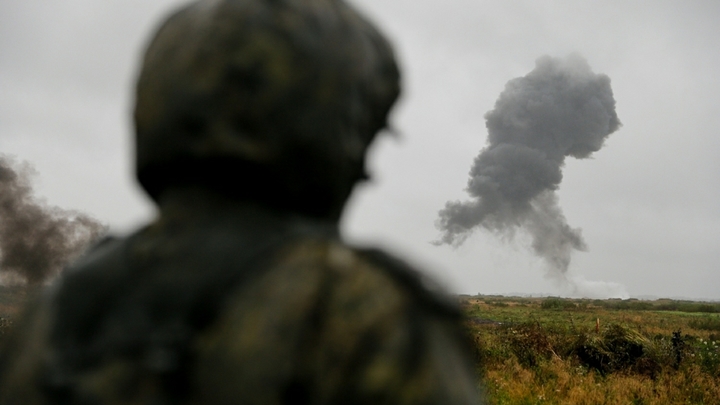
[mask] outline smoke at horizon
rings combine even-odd
[[[474,160],[466,190],[471,198],[470,202],[450,201],[440,212],[436,225],[443,235],[435,244],[461,245],[477,229],[484,229],[504,237],[511,237],[519,229],[525,230],[532,237],[532,249],[548,266],[548,275],[563,286],[578,287],[566,275],[573,251],[587,249],[580,230],[569,226],[558,203],[556,192],[562,180],[562,169],[566,157],[587,158],[602,147],[607,137],[621,126],[615,110],[615,101],[608,76],[594,73],[584,58],[576,53],[564,58],[541,57],[537,60],[535,69],[525,76],[510,80],[496,102],[494,108],[485,115],[488,136],[487,145]]]
[[[34,197],[30,179],[35,170],[27,163],[17,164],[10,158],[0,155],[0,278],[7,280],[16,280],[20,278],[32,285],[39,284],[56,275],[74,258],[106,232],[107,228],[95,219],[85,214],[56,207],[48,206]]]

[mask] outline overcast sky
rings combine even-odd
[[[720,298],[720,2],[712,0],[495,1],[467,0],[357,0],[352,2],[378,23],[394,42],[404,72],[404,94],[391,119],[400,137],[385,136],[373,146],[369,159],[374,182],[357,188],[343,220],[343,233],[354,243],[381,245],[429,272],[456,293],[495,293],[570,294],[545,276],[544,263],[530,252],[528,237],[521,233],[508,242],[478,231],[458,249],[430,244],[441,235],[433,223],[448,200],[467,200],[465,189],[473,159],[485,145],[487,134],[483,115],[492,108],[508,80],[528,74],[542,54],[561,58],[575,51],[584,56],[594,71],[610,76],[622,126],[590,160],[567,159],[558,196],[569,225],[581,229],[590,250],[573,256],[569,274],[591,295]],[[181,1],[165,0],[0,0],[0,153],[35,165],[36,194],[52,205],[84,211],[110,225],[114,233],[125,234],[153,217],[154,209],[132,179],[131,110],[133,83],[143,45],[161,17]]]

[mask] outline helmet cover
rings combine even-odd
[[[367,148],[378,131],[385,127],[388,113],[399,94],[399,72],[390,46],[380,33],[352,8],[341,0],[202,0],[190,4],[171,15],[160,28],[148,46],[137,83],[135,114],[137,175],[140,183],[156,201],[167,188],[189,184],[215,188],[249,198],[258,198],[319,215],[337,214],[356,181],[364,177],[364,157]]]

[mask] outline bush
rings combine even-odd
[[[535,324],[520,324],[508,328],[506,332],[507,334],[507,340],[511,351],[517,359],[519,364],[529,368],[536,367],[542,359],[546,359],[550,357],[553,352],[547,333],[541,328]]]
[[[671,302],[665,302],[657,306],[657,310],[670,311],[676,311],[692,313],[720,313],[720,304],[686,302],[678,301],[673,301]]]
[[[688,324],[690,328],[698,330],[716,331],[720,331],[720,318],[714,317],[706,316],[701,318],[691,320]]]
[[[544,309],[564,310],[569,309],[576,309],[577,305],[573,302],[568,300],[564,300],[559,298],[552,297],[547,299],[546,298],[542,303],[540,308]]]
[[[657,356],[658,352],[651,341],[637,332],[617,324],[611,324],[603,330],[602,334],[580,335],[576,343],[575,352],[581,363],[590,369],[594,369],[604,375],[613,372],[627,370],[654,377],[661,369],[660,361]]]

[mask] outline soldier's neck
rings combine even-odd
[[[304,223],[308,226],[323,228],[329,234],[339,235],[338,226],[338,221],[329,219],[321,219],[305,216],[300,213],[284,210],[279,210],[261,203],[245,199],[233,198],[221,193],[199,187],[188,186],[166,190],[158,202],[161,217],[167,220],[178,220],[183,221],[191,219],[216,218],[227,215],[235,217],[245,217],[257,219],[264,218],[273,222]]]

